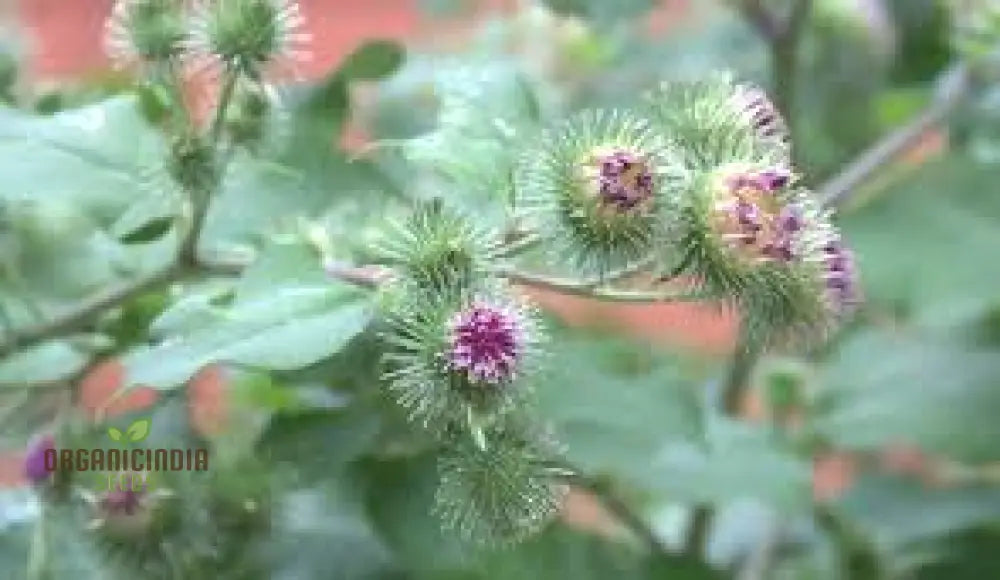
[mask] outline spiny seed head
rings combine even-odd
[[[439,198],[422,203],[404,219],[390,222],[388,226],[372,244],[375,262],[395,268],[397,272],[420,288],[434,294],[467,287],[484,274],[487,266],[496,265],[499,258],[500,245],[499,238],[493,231],[475,225],[474,220],[447,206]]]
[[[550,467],[552,460],[559,452],[544,437],[534,433],[513,433],[500,429],[491,429],[485,434],[489,445],[484,449],[465,439],[456,441],[440,456],[438,466],[440,481],[434,500],[433,510],[448,529],[457,531],[464,540],[483,546],[510,545],[544,528],[559,512],[568,489],[563,478],[568,472]]]
[[[145,66],[168,62],[177,58],[182,54],[186,34],[180,0],[116,0],[105,26],[105,50],[112,60],[118,67],[135,66]]]
[[[45,457],[46,452],[55,448],[55,441],[53,436],[49,434],[42,434],[36,436],[29,442],[24,460],[24,464],[25,476],[32,485],[40,485],[48,481],[52,477],[52,472],[46,468]]]
[[[524,338],[520,313],[504,305],[492,303],[485,300],[477,300],[454,314],[448,324],[447,349],[443,354],[447,367],[453,372],[464,374],[468,381],[473,384],[501,385],[510,382],[516,375],[518,363],[523,349]]]
[[[167,172],[174,181],[186,191],[210,191],[215,185],[220,177],[220,173],[214,148],[203,138],[193,133],[189,133],[175,138],[172,144],[167,163]]]
[[[673,149],[642,119],[623,111],[584,111],[548,129],[539,142],[522,155],[516,171],[515,204],[525,221],[541,233],[553,262],[570,264],[588,273],[604,273],[647,257],[655,245],[665,204],[661,194],[677,176],[681,164],[672,154]]]
[[[301,32],[305,22],[298,4],[295,0],[203,0],[196,6],[191,43],[192,52],[215,61],[230,69],[241,71],[253,77],[258,76],[261,67],[282,59],[292,61],[304,60],[308,56],[302,46],[309,41],[309,35]]]

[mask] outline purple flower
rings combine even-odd
[[[623,150],[617,149],[608,154],[599,155],[596,163],[599,167],[598,182],[598,195],[603,205],[612,207],[619,211],[629,211],[652,197],[654,192],[654,179],[643,158]]]
[[[51,472],[46,466],[45,455],[47,450],[51,449],[55,450],[55,444],[54,437],[50,434],[39,435],[32,439],[28,446],[24,461],[25,474],[29,482],[34,485],[39,485],[47,481],[51,476]]]
[[[470,382],[496,384],[508,382],[514,378],[518,361],[524,346],[523,328],[519,314],[509,308],[481,301],[477,301],[454,315],[449,325],[448,345],[445,357],[447,365],[450,370],[466,374]]]

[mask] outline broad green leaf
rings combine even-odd
[[[362,580],[385,577],[393,570],[392,557],[374,532],[364,515],[363,507],[346,483],[335,487],[292,491],[282,498],[280,513],[275,517],[272,545],[274,564],[270,578],[277,580],[299,580],[309,578],[327,578],[331,580]]]
[[[373,525],[400,562],[417,575],[432,578],[445,573],[468,571],[471,561],[464,553],[468,550],[454,534],[442,530],[441,520],[430,512],[439,480],[436,457],[431,452],[414,457],[368,461],[362,464],[364,475],[368,509]]]
[[[908,568],[929,558],[933,561],[947,555],[950,548],[949,537],[968,530],[993,525],[1000,517],[1000,491],[987,487],[931,488],[917,481],[885,476],[862,477],[837,504],[837,509],[864,530],[886,558],[892,569]]]
[[[976,318],[995,305],[1000,297],[1000,270],[988,266],[992,249],[1000,246],[1000,197],[988,194],[996,181],[995,169],[960,157],[951,157],[925,166],[896,186],[842,220],[846,239],[856,250],[863,286],[868,302],[875,308],[909,314],[910,322],[923,328],[941,328]]]
[[[298,475],[308,481],[324,481],[338,475],[349,463],[367,451],[374,445],[380,427],[379,416],[368,406],[358,402],[354,402],[343,408],[325,411],[292,412],[275,414],[261,436],[258,445],[260,452],[271,461],[292,465]]]
[[[255,368],[275,370],[292,370],[306,367],[334,354],[365,328],[370,320],[371,308],[364,293],[352,288],[332,283],[323,287],[291,287],[275,288],[271,294],[236,303],[231,308],[220,309],[218,317],[206,317],[206,326],[189,329],[185,334],[167,338],[157,345],[136,349],[125,358],[130,385],[141,384],[164,389],[175,387],[188,379],[199,369],[212,362],[226,362]]]
[[[557,437],[568,445],[568,459],[590,473],[618,476],[645,489],[654,490],[663,485],[659,473],[651,469],[650,461],[671,444],[697,440],[702,431],[701,408],[697,383],[685,378],[674,360],[656,353],[648,346],[620,340],[580,339],[562,335],[552,342],[556,350],[548,364],[551,371],[537,386],[540,414],[553,424]]]
[[[6,110],[0,112],[0,173],[3,177],[0,199],[12,199],[30,197],[68,202],[102,224],[108,224],[136,199],[146,192],[149,171],[162,166],[165,149],[162,136],[141,117],[134,98],[118,97],[100,103],[46,117],[37,117]]]
[[[116,442],[120,442],[123,436],[122,432],[118,429],[113,427],[109,427],[107,432],[109,436],[112,440]]]
[[[483,556],[478,564],[480,574],[476,577],[485,580],[519,580],[527,578],[554,578],[563,577],[575,580],[593,580],[604,579],[633,580],[661,578],[670,578],[669,568],[662,568],[662,574],[652,574],[643,554],[631,546],[601,538],[591,533],[572,530],[561,524],[554,524],[550,528],[509,551],[497,551]]]
[[[824,413],[816,419],[816,427],[839,448],[856,449],[878,449],[891,444],[912,444],[931,452],[969,461],[995,460],[1000,458],[996,445],[1000,432],[996,414],[1000,406],[1000,359],[994,350],[977,350],[940,339],[902,336],[887,330],[871,330],[852,337],[831,360],[823,379],[823,395],[829,402]]]
[[[661,483],[656,490],[663,497],[680,503],[728,503],[736,500],[753,499],[787,513],[796,513],[810,506],[812,501],[812,467],[810,462],[798,458],[789,450],[781,448],[768,430],[719,417],[711,422],[704,442],[681,442],[665,446],[651,461],[649,468],[650,474]]]
[[[50,383],[68,379],[84,368],[88,361],[88,357],[74,349],[65,341],[48,342],[14,354],[0,361],[0,385],[15,385],[19,386]]]

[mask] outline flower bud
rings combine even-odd
[[[178,0],[116,0],[105,26],[105,51],[118,67],[134,66],[148,66],[167,63],[181,56],[186,35],[181,5]]]
[[[651,252],[658,234],[664,205],[662,193],[679,165],[667,143],[658,136],[646,122],[622,112],[587,111],[552,128],[543,136],[539,145],[529,150],[519,163],[516,192],[516,206],[543,237],[557,263],[569,263],[583,270],[602,274],[646,257]]]
[[[186,191],[204,192],[213,190],[221,176],[214,148],[203,138],[194,134],[185,134],[174,139],[172,144],[167,164],[167,170],[172,179]]]
[[[253,78],[258,78],[262,66],[284,59],[293,61],[304,59],[306,54],[301,47],[310,37],[301,31],[305,21],[295,0],[217,0],[213,2],[203,0],[196,8],[192,36],[192,48],[195,53],[213,60],[232,70],[239,71]]]
[[[467,288],[483,276],[488,266],[496,264],[500,245],[494,233],[477,227],[460,214],[444,206],[439,199],[421,205],[404,220],[391,223],[381,237],[373,243],[375,250],[373,258],[380,263],[394,268],[417,288],[434,294]]]
[[[280,140],[283,119],[281,108],[274,90],[271,86],[259,81],[241,78],[236,86],[231,103],[226,113],[225,126],[226,132],[232,142],[245,147],[253,152],[259,152],[266,142]]]

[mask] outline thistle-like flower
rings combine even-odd
[[[182,55],[186,38],[185,23],[179,0],[116,0],[105,26],[104,44],[106,52],[117,67],[151,67],[176,61]]]
[[[447,346],[444,356],[446,367],[453,372],[464,373],[468,382],[472,384],[500,386],[511,382],[516,376],[516,369],[524,344],[524,333],[520,314],[506,305],[500,305],[484,300],[476,300],[454,314],[448,324]]]
[[[309,54],[305,47],[311,39],[310,35],[303,31],[305,20],[296,0],[200,0],[195,7],[189,48],[195,57],[210,65],[220,66],[233,71],[238,71],[252,78],[259,78],[263,68],[271,65],[286,66],[308,59]]]
[[[791,183],[792,173],[780,166],[759,171],[723,171],[715,191],[714,206],[711,210],[712,225],[719,238],[725,242],[734,257],[750,260],[773,260],[788,262],[794,258],[794,238],[804,228],[802,209],[793,203],[786,203],[781,198],[781,191]]]
[[[644,121],[624,112],[589,111],[577,115],[546,132],[539,145],[526,152],[519,163],[516,179],[516,206],[543,236],[557,262],[569,261],[572,265],[589,272],[601,274],[647,257],[656,244],[664,203],[662,193],[680,168],[679,161],[672,157],[671,147]]]
[[[383,355],[389,389],[401,406],[408,410],[411,419],[439,434],[465,430],[484,447],[489,445],[482,438],[484,429],[527,400],[531,387],[531,381],[539,366],[540,345],[543,337],[535,310],[503,285],[496,283],[479,289],[431,296],[424,292],[401,289],[394,305],[388,312],[388,327],[383,336],[388,347]]]
[[[25,475],[30,484],[37,486],[42,485],[51,479],[52,473],[46,466],[45,456],[47,451],[55,449],[55,444],[54,437],[49,434],[42,434],[34,437],[28,445],[24,459],[24,465]]]

